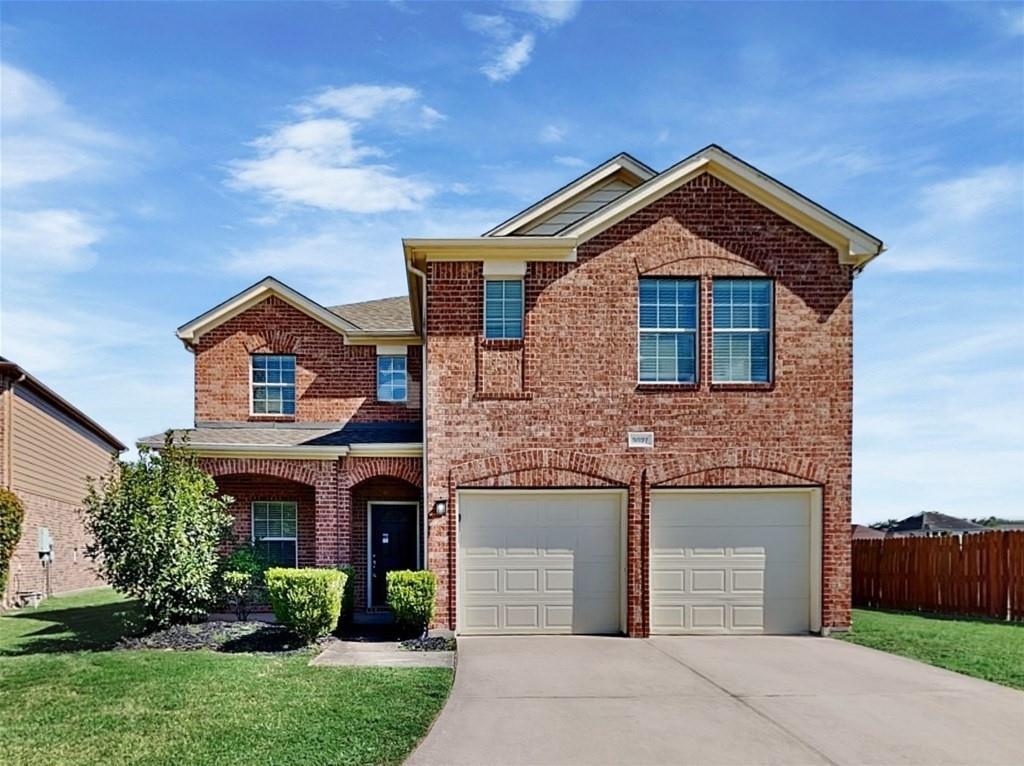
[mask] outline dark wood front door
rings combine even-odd
[[[369,606],[386,606],[386,574],[393,570],[417,569],[417,520],[418,506],[414,503],[374,504],[370,505],[371,565],[371,584]]]

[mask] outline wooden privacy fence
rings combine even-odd
[[[853,542],[852,569],[854,606],[984,617],[1024,621],[1024,531],[994,531],[955,537],[915,538],[911,537],[859,540]]]

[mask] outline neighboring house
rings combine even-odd
[[[899,537],[930,537],[953,536],[991,531],[991,528],[975,523],[969,520],[937,512],[923,512],[908,517],[898,522],[887,530],[888,536]]]
[[[847,627],[850,619],[850,504],[852,409],[852,288],[854,275],[883,250],[881,241],[713,145],[660,173],[621,153],[480,237],[404,240],[410,296],[327,309],[269,277],[180,328],[177,334],[195,354],[196,425],[183,433],[225,492],[235,496],[236,532],[282,563],[356,565],[359,606],[377,608],[384,602],[383,576],[390,568],[426,566],[439,576],[436,623],[469,633],[799,633]]]
[[[85,588],[101,584],[90,560],[85,555],[88,542],[80,514],[81,503],[87,492],[87,477],[100,477],[109,471],[112,459],[126,447],[111,434],[15,363],[0,357],[0,485],[14,492],[24,505],[25,516],[21,538],[12,558],[8,586],[3,600],[6,604],[34,601],[43,596]]]
[[[888,536],[885,531],[868,526],[857,524],[852,524],[852,540],[871,539],[882,539]]]

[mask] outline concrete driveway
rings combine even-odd
[[[830,639],[810,637],[668,637],[643,640],[576,636],[572,637],[481,637],[460,639],[457,672],[451,697],[431,731],[407,762],[413,766],[529,764],[871,764],[1024,764],[1024,694],[895,656]]]

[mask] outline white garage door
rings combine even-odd
[[[459,632],[466,634],[617,633],[620,627],[622,493],[600,492],[552,492],[542,490],[517,492],[461,492],[459,496]]]
[[[812,496],[811,492],[753,491],[656,491],[652,493],[650,581],[651,585],[651,633],[682,633],[791,634],[808,632],[811,628],[811,570],[812,566],[811,531]]]

